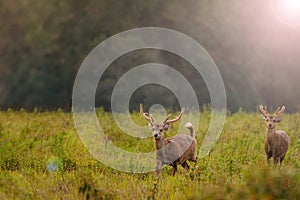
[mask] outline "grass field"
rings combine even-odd
[[[266,164],[264,149],[265,125],[262,121],[259,113],[247,113],[240,111],[234,114],[228,114],[221,136],[214,149],[207,157],[198,160],[198,166],[188,173],[180,166],[179,171],[173,178],[171,167],[165,167],[161,175],[161,180],[156,190],[154,189],[153,172],[142,174],[134,174],[122,172],[107,167],[96,160],[88,153],[77,134],[71,113],[65,113],[61,111],[39,113],[35,112],[15,111],[7,110],[0,113],[0,199],[149,199],[153,198],[158,199],[300,199],[300,113],[290,114],[285,114],[281,123],[276,126],[286,131],[290,137],[291,144],[281,169],[275,168]],[[120,131],[110,114],[99,110],[98,114],[101,126],[106,126],[105,132],[114,143],[123,149],[139,151],[154,151],[153,138],[144,140],[134,139]],[[206,131],[210,117],[209,111],[205,110],[201,115],[201,125],[197,132],[197,140],[200,145]],[[137,123],[147,125],[138,113],[133,113],[132,117]],[[171,130],[170,135],[175,134],[176,124]]]

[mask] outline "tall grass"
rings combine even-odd
[[[71,114],[60,111],[44,113],[6,110],[0,113],[0,199],[153,199],[289,199],[300,199],[300,191],[298,190],[300,182],[300,113],[285,115],[278,127],[286,131],[290,137],[291,144],[281,169],[276,168],[267,165],[264,150],[265,125],[261,120],[259,113],[246,113],[242,111],[228,115],[220,138],[213,150],[208,156],[199,160],[196,168],[187,174],[183,168],[179,168],[179,173],[172,177],[172,167],[165,167],[161,175],[161,179],[156,188],[154,186],[153,173],[135,174],[121,172],[107,167],[91,156],[82,143],[77,134]],[[114,144],[129,151],[145,152],[154,151],[153,139],[140,139],[129,136],[122,132],[114,122],[111,115],[99,109],[98,114],[100,123],[106,134]],[[197,137],[200,146],[209,123],[210,117],[209,110],[205,109],[201,116]],[[141,125],[147,124],[137,113],[133,113],[132,117],[135,122]],[[175,134],[177,127],[175,123],[167,137]]]

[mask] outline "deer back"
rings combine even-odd
[[[195,154],[197,144],[196,140],[192,137],[188,135],[183,134],[179,134],[170,138],[167,138],[167,143],[168,143],[165,148],[166,155],[168,156],[168,160],[170,159],[174,161],[175,159],[179,161],[180,164],[187,160],[193,159],[193,157]]]
[[[279,130],[277,130],[273,133],[268,133],[266,143],[269,146],[269,150],[277,154],[275,156],[281,157],[284,156],[288,148],[290,141],[290,140],[288,136],[285,131]]]
[[[276,134],[278,138],[278,145],[282,146],[286,146],[286,147],[290,144],[290,140],[288,136],[285,131],[279,130],[278,131],[277,129]]]

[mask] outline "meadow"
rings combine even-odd
[[[172,173],[172,167],[165,167],[161,175],[161,179],[155,190],[154,185],[153,172],[141,174],[134,174],[118,171],[108,167],[99,162],[86,150],[77,133],[71,113],[67,113],[60,110],[48,112],[27,112],[23,110],[17,111],[8,110],[0,112],[0,199],[300,199],[300,113],[284,114],[282,122],[276,126],[287,132],[291,140],[288,152],[281,168],[275,168],[267,165],[264,149],[264,142],[266,127],[259,113],[248,113],[241,110],[235,113],[228,113],[226,119],[222,133],[216,145],[209,155],[198,160],[198,165],[188,173],[180,166],[177,173],[173,178]],[[99,109],[97,113],[101,125],[106,127],[105,132],[114,143],[122,149],[140,151],[151,151],[155,149],[152,138],[143,140],[130,137],[121,131],[114,122],[111,114]],[[198,129],[196,138],[200,146],[209,123],[210,115],[209,109],[205,109],[201,115],[201,125]],[[133,113],[132,118],[139,124],[147,125],[138,113]],[[173,125],[167,137],[175,133],[177,125]]]

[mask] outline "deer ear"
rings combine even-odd
[[[281,116],[277,116],[275,119],[276,122],[278,123],[282,120]]]
[[[165,124],[163,127],[164,131],[167,131],[169,128],[169,124]]]
[[[262,115],[261,116],[263,121],[267,120],[266,119],[266,116]]]

